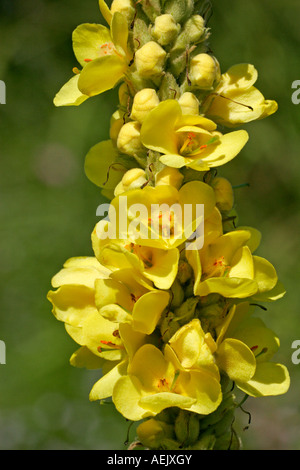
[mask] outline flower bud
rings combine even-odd
[[[118,110],[114,112],[110,120],[110,129],[109,133],[110,135],[110,139],[115,143],[117,140],[118,135],[124,123],[123,124],[123,120],[122,113],[119,111],[121,110]]]
[[[157,94],[155,90],[150,88],[144,88],[136,93],[134,97],[131,113],[131,118],[142,123],[145,118],[149,112],[157,106],[160,102]]]
[[[199,102],[197,98],[193,93],[189,92],[184,92],[178,100],[182,110],[183,115],[198,115],[199,113]]]
[[[205,20],[199,15],[194,15],[186,21],[174,45],[174,49],[181,50],[185,50],[187,45],[192,44],[198,43],[206,31],[205,24]]]
[[[198,416],[194,413],[190,413],[181,409],[175,421],[175,430],[176,436],[179,441],[186,446],[194,444],[197,440],[199,434],[200,428],[199,420]]]
[[[125,173],[122,179],[115,188],[114,195],[117,196],[128,190],[139,188],[143,186],[147,181],[146,176],[146,174],[144,170],[139,168],[132,168]]]
[[[135,13],[135,9],[134,2],[131,0],[113,0],[111,6],[111,13],[113,14],[116,12],[120,12],[127,20],[129,23],[133,18]]]
[[[164,14],[156,17],[154,25],[151,32],[153,37],[159,44],[163,45],[167,45],[174,41],[178,34],[180,30],[180,25],[176,23],[172,15],[168,14]]]
[[[193,10],[194,6],[194,1],[192,0],[166,0],[164,7],[165,13],[171,14],[177,23],[181,23],[190,16]]]
[[[171,303],[171,308],[177,308],[181,305],[184,300],[184,293],[183,289],[181,285],[177,279],[176,278],[172,286],[171,287],[172,300]]]
[[[124,153],[132,156],[140,152],[143,148],[140,137],[140,124],[136,121],[131,121],[126,123],[122,126],[118,135],[117,142],[117,146],[120,151]]]
[[[160,329],[161,337],[163,342],[168,342],[170,339],[176,332],[180,327],[180,324],[176,320],[174,314],[175,313],[169,312],[165,315],[164,315],[161,321],[160,325]]]
[[[125,108],[127,108],[128,104],[129,97],[130,97],[128,89],[128,85],[126,83],[122,83],[118,91],[119,104]]]
[[[216,200],[216,204],[220,211],[229,211],[232,209],[234,201],[234,195],[233,191],[232,186],[228,180],[223,177],[215,177],[212,182],[212,186],[215,192]]]
[[[179,263],[178,267],[178,271],[177,278],[181,284],[184,284],[192,278],[193,272],[192,268],[190,264],[184,260],[180,260]]]
[[[144,78],[149,78],[157,76],[162,73],[166,57],[166,53],[162,47],[157,43],[153,41],[149,41],[136,51],[135,58],[135,62],[137,70],[140,76]]]
[[[215,445],[216,439],[214,435],[212,434],[205,434],[194,444],[189,448],[192,450],[213,450]]]
[[[216,80],[220,77],[220,72],[219,65],[216,59],[212,56],[208,54],[204,53],[200,53],[195,56],[191,59],[190,65],[189,78],[192,85],[202,89],[211,89]]]
[[[174,186],[177,190],[181,187],[184,177],[180,171],[178,169],[170,167],[166,167],[156,174],[155,179],[155,184],[156,186],[163,185],[167,185]]]
[[[174,430],[173,426],[162,421],[155,419],[151,418],[143,422],[138,426],[137,431],[138,438],[141,443],[146,447],[153,449],[159,449],[163,444],[165,439],[172,439],[174,434]]]

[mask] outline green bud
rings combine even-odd
[[[174,313],[170,312],[169,312],[165,315],[164,315],[160,323],[160,331],[163,342],[168,342],[170,339],[176,332],[180,327],[180,326],[179,322],[175,319]]]
[[[178,271],[177,278],[181,284],[185,284],[187,282],[192,278],[193,272],[191,265],[186,261],[184,260],[180,260],[179,263],[178,267]]]
[[[194,413],[192,413],[182,410],[181,409],[175,421],[175,433],[177,438],[180,442],[186,446],[194,444],[196,442],[199,435],[200,428],[199,421],[199,417]]]
[[[144,12],[150,20],[152,22],[154,22],[156,17],[160,15],[161,13],[161,7],[160,0],[149,0],[142,2],[142,7]]]
[[[174,310],[175,315],[176,319],[180,324],[184,324],[190,321],[194,316],[196,307],[199,301],[200,300],[196,297],[190,297],[178,308]]]
[[[177,279],[176,278],[172,286],[171,287],[171,292],[172,296],[171,307],[172,309],[177,308],[181,305],[184,299],[184,292],[182,287]]]
[[[194,7],[194,1],[192,0],[167,0],[165,4],[165,13],[171,14],[176,22],[177,23],[181,23],[185,21],[188,17],[190,17],[193,11]]]
[[[166,72],[168,73],[165,73],[162,79],[158,93],[160,100],[163,101],[169,99],[174,99],[180,92],[179,87],[174,76],[170,72]]]
[[[132,49],[135,51],[151,40],[151,35],[149,31],[148,26],[144,20],[139,18],[138,18],[134,20],[133,34],[130,36]]]
[[[216,439],[214,435],[204,435],[194,444],[191,446],[190,447],[191,450],[214,450]]]
[[[239,224],[238,219],[238,215],[237,211],[233,208],[232,210],[228,211],[222,213],[223,225],[223,229],[224,233],[235,230],[236,228]]]
[[[168,441],[174,437],[174,430],[173,426],[162,421],[157,420],[152,418],[143,422],[138,426],[137,430],[137,434],[140,441],[143,445],[151,449],[155,449],[166,448],[166,445],[171,443]],[[165,445],[163,444],[166,439]]]

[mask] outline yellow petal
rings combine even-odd
[[[287,368],[283,365],[270,362],[265,362],[257,365],[256,372],[252,379],[245,383],[236,382],[236,385],[247,394],[254,397],[269,396],[275,396],[283,394],[288,391],[290,384],[290,377]]]
[[[193,162],[188,164],[187,166],[193,169],[200,171],[208,166],[210,168],[214,168],[223,165],[228,162],[235,158],[245,145],[250,137],[247,132],[243,130],[238,131],[230,132],[220,137],[219,145],[213,146],[206,149],[200,154],[197,160],[195,156]]]
[[[126,374],[127,371],[128,361],[126,360],[119,363],[94,384],[90,392],[89,397],[90,401],[94,401],[99,400],[106,398],[111,397],[113,392],[114,387],[117,381]]]
[[[81,92],[78,87],[79,74],[74,76],[66,83],[63,86],[56,95],[54,99],[54,105],[58,107],[63,106],[77,106],[81,104],[90,97]]]
[[[152,291],[147,293],[138,299],[134,306],[132,315],[133,319],[133,328],[137,331],[150,335],[155,329],[163,311],[167,307],[170,300],[170,296],[168,292],[162,291]]]
[[[113,88],[124,75],[127,65],[123,59],[116,55],[106,55],[87,63],[87,64],[83,69],[79,76],[78,85],[80,91],[84,94],[90,96],[96,95]]]
[[[271,263],[265,259],[257,256],[253,256],[254,266],[254,270],[255,272],[254,277],[258,285],[258,293],[262,293],[270,291],[277,285],[278,277],[275,269]]]
[[[252,378],[256,369],[256,362],[255,357],[251,350],[243,342],[233,338],[226,338],[220,345],[217,351],[217,363],[220,369],[222,369],[229,377],[232,381],[247,382]]]
[[[83,68],[89,61],[99,58],[101,45],[112,41],[109,29],[102,25],[98,24],[92,24],[86,23],[78,26],[73,32],[72,36],[74,55],[75,53],[76,58]]]
[[[125,54],[127,52],[128,30],[128,26],[127,21],[124,15],[119,12],[115,12],[113,15],[111,25],[111,30],[113,42],[117,49],[120,49],[121,54],[124,50]]]
[[[177,154],[177,138],[174,130],[177,120],[181,117],[182,113],[180,106],[176,100],[166,100],[162,102],[148,114],[143,123],[141,129],[141,142],[148,148],[166,154]]]

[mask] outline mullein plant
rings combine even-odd
[[[277,102],[266,99],[255,86],[257,71],[252,64],[237,64],[222,73],[218,60],[209,49],[208,2],[189,0],[113,0],[111,6],[100,0],[99,8],[107,24],[81,24],[72,35],[74,54],[80,66],[73,69],[73,75],[53,99],[56,106],[77,106],[90,98],[118,86],[119,102],[111,118],[109,138],[93,146],[85,157],[85,173],[109,201],[109,217],[99,221],[90,235],[94,256],[81,256],[68,259],[52,280],[52,290],[47,294],[56,318],[64,323],[66,331],[79,346],[70,359],[73,366],[99,370],[99,379],[90,390],[90,401],[110,402],[126,420],[137,423],[136,438],[129,448],[217,450],[241,448],[241,439],[233,425],[237,412],[247,398],[285,394],[290,386],[287,368],[272,359],[279,348],[279,339],[260,316],[264,302],[270,303],[281,298],[285,291],[272,264],[256,254],[262,236],[255,227],[239,226],[232,184],[218,173],[219,168],[236,157],[248,141],[248,133],[239,127],[251,121],[265,118],[277,111]],[[154,204],[204,205],[204,230],[202,244],[196,249],[188,249],[187,239],[194,230],[197,217],[196,210],[190,231],[186,234],[171,213],[161,223],[159,212],[159,237],[139,238],[125,230],[120,237],[104,236],[113,232],[114,213],[133,221],[131,206],[143,203],[147,208]],[[122,205],[122,196],[127,196],[127,210]],[[144,222],[150,231],[151,218]],[[165,229],[170,237],[163,237]]]

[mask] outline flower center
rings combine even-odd
[[[213,137],[205,135],[192,132],[188,132],[185,136],[184,140],[179,152],[183,156],[190,156],[197,155],[202,152],[210,145],[215,143],[220,139],[216,136]]]
[[[150,268],[153,266],[152,257],[152,252],[148,247],[144,247],[140,245],[137,245],[133,243],[128,244],[124,247],[129,251],[137,256],[143,262],[145,269]]]
[[[174,235],[175,223],[175,216],[173,211],[165,211],[163,212],[159,211],[153,214],[152,216],[148,218],[148,225],[156,233],[163,238],[169,238]]]
[[[231,267],[226,264],[224,256],[222,256],[219,258],[214,260],[213,264],[211,265],[206,266],[204,271],[202,275],[202,280],[207,278],[214,277],[228,277]]]

